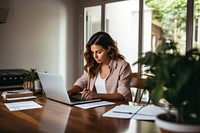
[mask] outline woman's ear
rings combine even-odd
[[[109,46],[107,50],[107,52],[110,52],[111,47]]]

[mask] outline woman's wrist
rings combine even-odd
[[[97,99],[98,97],[100,100],[102,95],[97,93]]]
[[[67,91],[68,95],[71,95],[71,91],[69,90]]]

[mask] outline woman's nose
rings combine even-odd
[[[94,58],[97,58],[97,54],[94,53],[93,57],[94,55]]]

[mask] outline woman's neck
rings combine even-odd
[[[109,66],[110,60],[108,57],[101,65],[101,67],[105,67]]]
[[[103,80],[104,78],[105,80],[106,76],[107,78],[110,73],[109,65],[110,61],[110,59],[107,59],[106,61],[101,64],[100,75]]]

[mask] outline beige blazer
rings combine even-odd
[[[116,92],[124,96],[127,101],[132,101],[131,91],[130,91],[131,73],[132,72],[129,63],[124,60],[120,59],[117,60],[111,60],[109,64],[110,72],[109,76],[107,77],[105,81],[106,85],[105,84],[106,88],[108,94],[116,93]],[[83,89],[85,88],[89,89],[93,91],[95,91],[95,83],[97,76],[97,74],[96,75],[94,78],[90,78],[89,74],[85,72],[79,79],[78,78],[74,85],[76,85]],[[98,73],[99,71],[100,65],[97,69],[97,73]]]

